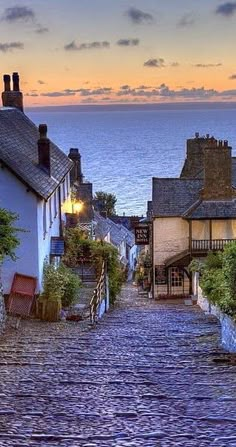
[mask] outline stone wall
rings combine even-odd
[[[198,304],[204,311],[209,313],[215,316],[220,320],[221,326],[221,342],[223,347],[228,351],[234,353],[236,352],[236,323],[233,319],[222,312],[221,311],[218,306],[215,306],[210,303],[207,298],[203,296],[202,291],[200,287],[198,287]]]
[[[0,293],[0,335],[4,329],[5,323],[5,305],[3,296]]]

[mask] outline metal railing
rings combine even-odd
[[[225,245],[236,240],[236,239],[215,239],[211,240],[192,240],[192,251],[199,252],[204,252],[212,250],[215,251],[219,251],[224,249]]]
[[[90,320],[91,324],[95,324],[97,322],[99,310],[101,304],[104,297],[105,281],[105,263],[103,263],[102,267],[101,274],[97,283],[94,293],[90,302]]]

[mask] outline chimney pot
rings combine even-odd
[[[18,92],[20,91],[19,82],[19,76],[17,72],[14,72],[12,76],[13,82],[13,91],[17,91]]]
[[[47,125],[45,124],[40,124],[39,127],[40,139],[47,138]]]
[[[23,112],[23,96],[21,91],[20,93],[19,82],[19,76],[17,72],[14,72],[12,76],[13,84],[13,90],[11,90],[11,80],[10,76],[6,73],[3,77],[4,83],[4,90],[2,93],[2,103],[4,107],[12,107],[18,109]]]
[[[198,139],[199,137],[199,132],[196,132],[195,134],[195,138]]]
[[[10,75],[6,74],[3,76],[4,86],[4,91],[9,91],[11,90],[10,85],[11,80]]]
[[[81,155],[78,149],[79,148],[71,148],[69,153],[69,157],[72,161],[74,165],[71,171],[70,172],[70,181],[71,185],[76,184],[74,183],[79,183],[79,184],[83,183],[83,177],[81,165]]]

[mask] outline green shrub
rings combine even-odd
[[[87,234],[78,228],[71,228],[66,231],[65,238],[65,254],[63,258],[63,262],[70,267],[76,267],[80,262],[81,258],[85,259],[89,259],[91,255],[90,247],[92,241],[88,238]]]
[[[64,265],[61,263],[59,269],[60,267],[60,271],[64,274],[66,285],[62,298],[62,307],[68,307],[72,305],[76,302],[79,295],[79,290],[81,286],[81,282],[79,277],[68,268]]]
[[[46,298],[50,301],[57,301],[61,300],[65,291],[66,285],[66,279],[63,271],[57,266],[53,264],[48,264],[50,263],[46,260],[44,264],[43,275],[43,290],[42,297]]]
[[[110,244],[102,241],[95,241],[87,238],[85,234],[79,228],[75,228],[67,230],[65,239],[66,243],[66,252],[63,260],[67,266],[72,267],[78,266],[81,262],[81,258],[92,263],[96,269],[97,277],[99,277],[101,272],[103,262],[105,262],[109,281],[110,299],[112,304],[114,302],[117,296],[121,292],[122,285],[125,281],[125,276],[120,263],[118,250]]]
[[[58,266],[51,264],[49,264],[47,260],[44,265],[43,280],[43,292],[41,296],[51,301],[61,301],[63,307],[67,307],[73,304],[78,296],[78,292],[80,287],[80,281],[79,277],[75,274],[68,268],[62,263]]]
[[[233,242],[226,245],[223,253],[222,264],[222,268],[225,280],[226,288],[224,297],[221,304],[221,307],[223,311],[231,315],[236,315],[236,243]]]
[[[121,291],[122,285],[124,283],[125,279],[124,273],[120,264],[118,250],[110,244],[103,242],[95,241],[91,241],[91,254],[92,260],[98,272],[101,271],[102,264],[104,261],[107,269],[108,278],[109,282],[110,302],[113,304]]]
[[[203,292],[213,304],[217,304],[223,312],[232,316],[236,316],[236,243],[232,242],[225,246],[223,253],[209,253],[204,266],[202,270],[202,274],[200,282]]]
[[[224,297],[225,291],[225,280],[224,275],[222,269],[217,269],[213,268],[211,269],[205,269],[203,273],[202,277],[200,281],[200,284],[204,294],[208,297],[211,303],[221,305],[222,298]]]

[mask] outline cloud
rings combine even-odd
[[[95,96],[106,95],[110,94],[112,92],[112,88],[108,87],[101,87],[103,88],[91,89],[80,88],[76,89],[65,89],[61,91],[55,91],[43,93],[41,93],[41,96],[52,97],[53,97],[74,96],[79,93],[81,95],[79,96],[88,97]]]
[[[177,23],[177,26],[180,27],[186,27],[190,26],[194,24],[196,19],[195,18],[193,15],[193,14],[188,13],[188,14],[183,15],[179,20]]]
[[[81,96],[87,96],[102,95],[106,95],[111,93],[112,92],[112,88],[108,87],[102,87],[104,88],[92,89],[88,89],[82,88],[78,90]]]
[[[205,89],[205,87],[193,88],[188,89],[184,87],[174,90],[169,87],[164,83],[157,87],[151,87],[148,89],[133,88],[121,89],[115,93],[119,97],[126,97],[135,98],[148,99],[161,100],[165,99],[174,100],[178,100],[201,101],[207,100],[224,98],[228,100],[232,98],[236,100],[236,89],[218,91],[214,89]]]
[[[171,62],[171,67],[178,67],[181,65],[177,62],[173,62],[172,64]]]
[[[199,64],[194,64],[194,67],[201,68],[209,68],[222,66],[222,63],[205,63],[207,64],[201,63],[197,63]]]
[[[210,98],[224,95],[228,96],[233,95],[233,90],[229,91],[219,92],[213,89],[205,89],[204,87],[187,89],[188,88],[182,88],[178,90],[172,90],[164,83],[159,86],[155,88],[145,89],[134,88],[132,89],[120,90],[117,92],[117,96],[125,96],[138,97],[150,99],[152,98],[159,99],[172,99],[172,100],[176,99],[199,100],[205,100]],[[235,94],[236,96],[236,89]]]
[[[28,21],[32,21],[35,19],[35,15],[34,11],[30,8],[26,6],[20,6],[16,5],[18,6],[10,7],[6,8],[2,17],[2,19],[10,23],[13,23],[19,21],[23,21],[27,22]]]
[[[129,46],[138,46],[140,41],[138,40],[140,39],[135,38],[133,39],[121,39],[117,41],[117,45],[122,46],[128,47]]]
[[[38,94],[33,92],[31,93],[26,93],[25,96],[28,97],[37,97],[40,95]]]
[[[41,93],[41,96],[48,97],[58,97],[71,96],[75,96],[75,92],[73,91],[67,90],[63,90],[65,91],[57,91],[51,92]]]
[[[72,42],[64,46],[64,49],[67,51],[77,51],[93,49],[101,49],[108,48],[110,47],[110,43],[107,41],[100,41],[102,42],[96,41],[88,43],[82,43],[78,45],[77,45],[75,41],[72,41]]]
[[[152,58],[150,59],[145,62],[144,61],[144,65],[145,67],[158,68],[163,68],[165,66],[165,62],[164,59],[160,58],[156,59],[158,58]]]
[[[232,80],[236,80],[236,74],[231,74],[233,75],[229,76],[229,79]]]
[[[236,2],[225,2],[218,6],[215,12],[217,14],[221,15],[225,17],[231,17],[236,11]]]
[[[49,28],[41,26],[42,25],[38,25],[38,28],[36,28],[35,33],[40,34],[44,34],[48,32],[49,32]]]
[[[44,85],[46,83],[44,81],[40,80],[38,80],[37,83],[41,85]]]
[[[141,24],[150,23],[154,21],[154,16],[149,13],[143,11],[139,9],[132,7],[128,9],[125,14],[130,19],[133,24]]]
[[[10,52],[17,49],[17,50],[21,49],[20,50],[24,49],[24,44],[21,42],[11,42],[7,43],[0,43],[0,51],[4,53]]]

